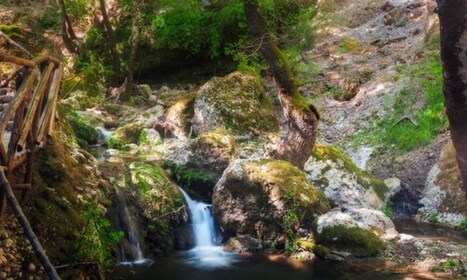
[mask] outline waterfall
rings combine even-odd
[[[148,265],[152,264],[152,260],[144,258],[141,242],[138,220],[134,217],[138,216],[135,214],[137,210],[131,207],[130,195],[127,190],[121,187],[117,187],[116,193],[115,210],[118,217],[118,224],[120,229],[125,232],[125,238],[123,238],[120,244],[121,248],[121,265]]]
[[[224,266],[229,266],[235,259],[235,255],[223,251],[223,247],[216,244],[216,234],[212,212],[211,205],[201,202],[193,200],[184,190],[179,187],[186,201],[190,215],[193,232],[196,244],[194,248],[189,251],[190,258],[188,262],[197,267],[206,267],[208,268]]]
[[[143,251],[142,253],[141,246],[137,233],[137,228],[134,220],[131,216],[128,209],[126,202],[123,206],[123,210],[124,220],[127,224],[128,234],[128,239],[131,250],[132,260],[133,261],[135,262],[144,260]],[[127,261],[124,254],[124,262],[128,262]]]
[[[190,216],[192,223],[193,232],[195,237],[196,243],[196,247],[210,247],[214,246],[215,232],[213,219],[211,211],[211,205],[205,203],[192,200],[189,196],[184,190],[180,188],[181,191],[186,201],[190,212]]]
[[[103,127],[100,126],[95,128],[95,129],[98,133],[98,135],[97,140],[98,144],[105,144],[108,138],[112,135],[112,131],[110,131],[106,129]]]

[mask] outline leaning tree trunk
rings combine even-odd
[[[257,0],[244,0],[244,6],[248,27],[251,34],[259,45],[260,52],[266,61],[275,81],[278,96],[288,125],[286,135],[282,138],[280,143],[275,152],[275,158],[286,160],[299,167],[303,167],[310,155],[315,142],[315,134],[319,117],[316,109],[301,96],[294,81],[293,73],[289,64],[276,45],[273,41],[267,29],[266,22],[259,10]]]
[[[139,36],[139,28],[140,28],[139,24],[141,16],[140,11],[140,0],[133,0],[131,9],[132,19],[131,33],[130,42],[130,52],[127,63],[125,83],[124,82],[125,88],[123,92],[120,97],[120,100],[125,101],[129,99],[134,87],[134,81],[133,77],[134,73],[135,63],[137,55],[138,44]]]
[[[62,36],[64,44],[67,50],[71,53],[77,54],[78,48],[73,39],[77,39],[74,31],[73,28],[71,20],[66,10],[66,6],[64,0],[59,0],[58,3],[60,7],[61,15],[61,22]]]
[[[117,49],[117,38],[114,30],[110,22],[106,9],[105,0],[99,0],[100,9],[102,14],[102,22],[106,31],[113,66],[114,74],[112,81],[112,85],[118,86],[121,78],[120,71],[120,56]]]
[[[441,41],[441,57],[443,66],[444,84],[443,91],[445,99],[446,114],[449,120],[450,130],[453,143],[456,150],[457,160],[463,183],[463,188],[467,198],[467,0],[438,0],[438,13],[440,21]]]

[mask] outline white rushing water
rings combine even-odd
[[[102,144],[101,145],[106,143],[107,139],[111,136],[113,132],[104,128],[104,127],[99,126],[94,129],[98,132],[98,138],[97,140],[98,144]]]
[[[216,233],[214,225],[214,220],[212,214],[211,205],[193,200],[183,189],[179,188],[186,200],[190,215],[192,225],[193,233],[195,237],[196,247],[189,251],[190,257],[190,261],[193,265],[203,267],[211,267],[228,266],[234,259],[234,255],[223,251],[223,247],[216,244]]]

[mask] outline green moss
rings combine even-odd
[[[172,161],[165,161],[163,164],[163,168],[170,170],[172,175],[173,180],[187,190],[192,194],[201,198],[210,198],[212,194],[212,190],[215,184],[213,178],[208,174],[199,170],[187,167],[188,166],[178,164]]]
[[[357,39],[353,38],[342,38],[337,44],[337,46],[336,51],[341,54],[356,53],[361,51],[362,50],[362,46],[360,42]]]
[[[218,121],[215,125],[222,126],[228,131],[232,133],[241,135],[249,133],[253,129],[265,132],[278,131],[279,124],[270,100],[260,85],[255,80],[253,77],[236,72],[222,78],[214,78],[203,87],[199,98],[203,100],[213,108]]]
[[[117,138],[112,135],[107,139],[107,143],[106,143],[108,147],[112,149],[123,150],[126,144],[124,141]]]
[[[78,115],[78,114],[74,112],[70,112],[68,115],[68,119],[75,135],[77,141],[80,146],[84,146],[88,145],[97,144],[98,133],[96,129],[86,123],[83,118]]]
[[[353,227],[347,228],[341,224],[333,227],[325,227],[320,234],[317,235],[316,239],[317,243],[325,246],[337,251],[341,251],[350,252],[353,256],[362,257],[367,257],[376,255],[384,249],[385,245],[383,241],[377,237],[374,233],[369,230],[362,229],[357,227]]]
[[[323,258],[328,258],[331,253],[330,249],[324,246],[320,245],[316,245],[313,249],[313,253]]]
[[[323,145],[316,144],[313,149],[312,156],[318,160],[323,161],[329,160],[342,163],[343,167],[348,171],[354,173],[359,184],[361,184],[364,188],[369,189],[369,188],[373,189],[380,199],[384,201],[385,199],[385,195],[388,190],[388,188],[384,182],[374,177],[369,173],[359,168],[347,157],[338,149],[335,147]]]

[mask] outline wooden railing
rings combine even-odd
[[[60,88],[60,84],[64,71],[62,63],[56,58],[49,56],[43,56],[27,59],[12,55],[0,49],[0,62],[9,63],[16,66],[15,70],[7,77],[0,82],[0,89],[8,86],[14,80],[18,82],[13,90],[15,93],[0,118],[0,162],[1,166],[0,179],[0,219],[2,218],[7,202],[21,225],[26,236],[29,240],[36,255],[50,279],[60,279],[38,240],[21,208],[20,204],[16,198],[14,191],[20,192],[23,201],[26,197],[28,192],[31,188],[34,158],[37,149],[47,144],[48,138],[54,128],[56,109]],[[13,171],[19,167],[25,165],[24,177],[21,182],[13,183]],[[17,46],[27,57],[31,56],[27,51]]]

